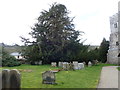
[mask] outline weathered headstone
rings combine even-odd
[[[64,66],[63,65],[63,62],[59,62],[58,65],[60,67]]]
[[[79,69],[78,68],[78,61],[73,61],[73,65],[75,70]]]
[[[51,62],[51,66],[56,67],[57,63],[55,62]]]
[[[95,65],[99,64],[98,63],[98,60],[92,60],[92,64]]]
[[[78,63],[78,69],[84,69],[84,64],[82,63]]]
[[[92,65],[91,61],[88,62],[88,67],[91,67]]]
[[[63,70],[67,70],[67,62],[63,62],[63,68],[62,66]]]
[[[9,79],[10,75],[9,77],[10,70],[6,69],[2,70],[2,88],[4,89],[5,88],[9,88],[10,84]]]
[[[41,65],[42,65],[42,61],[39,61],[38,64]]]
[[[2,87],[3,89],[8,88],[13,89],[11,88],[16,88],[18,90],[20,89],[21,81],[20,74],[18,70],[16,69],[11,70],[7,69],[3,69],[5,70],[2,70]]]
[[[70,70],[74,70],[74,66],[73,63],[69,63],[70,67]]]
[[[55,73],[54,73],[51,71],[44,71],[46,72],[42,73],[42,79],[43,79],[42,83],[45,84],[56,84],[55,81]]]
[[[21,81],[21,77],[19,71],[16,69],[12,69],[14,70],[10,70],[10,76],[9,80],[10,84],[10,88],[17,88],[17,90],[20,89]]]
[[[83,62],[84,66],[86,65],[86,62]]]
[[[70,64],[68,63],[66,63],[66,70],[70,70]]]

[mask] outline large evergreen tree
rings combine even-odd
[[[58,4],[54,3],[50,8],[47,12],[47,10],[43,10],[38,18],[38,22],[36,23],[34,27],[32,27],[32,32],[31,30],[30,35],[36,40],[29,45],[29,43],[28,45],[29,41],[25,39],[24,40],[27,46],[26,49],[29,46],[29,49],[26,50],[30,50],[31,54],[30,53],[26,52],[28,54],[26,54],[30,61],[31,60],[43,60],[44,63],[50,63],[52,61],[56,61],[61,60],[61,61],[73,59],[74,55],[76,54],[78,49],[73,50],[79,42],[78,37],[80,34],[80,32],[75,30],[75,27],[73,23],[73,18],[70,18],[68,15],[69,13],[67,9],[64,5],[60,4]],[[71,45],[75,47],[70,48]],[[33,58],[30,58],[31,55],[32,55]],[[35,55],[31,53],[36,53]],[[73,56],[70,58],[71,54]],[[32,49],[30,49],[31,46]],[[69,49],[69,50],[67,49],[68,47]]]

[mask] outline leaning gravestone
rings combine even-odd
[[[73,61],[74,70],[77,70],[78,68],[78,61]]]
[[[54,73],[51,71],[44,71],[46,72],[42,73],[42,79],[43,79],[42,83],[45,84],[56,84],[55,81],[55,73]]]
[[[8,84],[10,84],[9,79],[9,74],[10,70],[6,69],[5,69],[3,70],[2,71],[2,88],[4,89],[5,88],[9,88],[10,85]]]
[[[91,67],[92,65],[91,61],[88,62],[88,67]]]
[[[9,80],[10,84],[10,88],[19,88],[17,90],[20,88],[21,83],[21,79],[20,76],[21,78],[19,71],[16,69],[12,69],[14,70],[10,70],[10,76]]]

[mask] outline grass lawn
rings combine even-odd
[[[82,70],[70,71],[61,71],[57,73],[56,74],[56,83],[59,83],[56,85],[50,85],[42,84],[42,78],[41,73],[47,70],[53,69],[53,70],[57,68],[58,67],[52,67],[49,65],[43,65],[39,66],[35,65],[23,65],[15,67],[3,67],[3,69],[14,69],[25,70],[23,69],[28,70],[32,70],[31,72],[25,71],[21,71],[21,79],[22,77],[21,84],[21,88],[96,88],[97,86],[100,75],[101,70],[103,66],[110,66],[110,64],[98,64],[100,65],[89,67],[84,67],[86,68]]]

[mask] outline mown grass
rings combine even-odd
[[[49,65],[43,65],[39,66],[35,65],[23,65],[15,67],[3,67],[3,69],[16,69],[25,70],[23,69],[28,70],[26,69],[31,70],[32,70],[32,72],[28,72],[22,71],[21,74],[21,88],[96,88],[100,77],[101,70],[103,66],[110,66],[110,64],[100,64],[95,66],[89,67],[84,67],[86,68],[82,70],[68,71],[61,71],[57,73],[56,74],[56,81],[57,85],[50,85],[42,84],[42,72],[47,71],[45,70],[49,70],[58,69],[58,67],[52,67]]]

